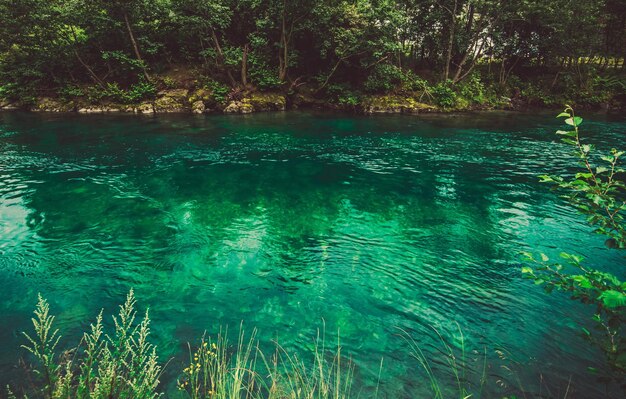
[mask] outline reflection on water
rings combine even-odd
[[[454,345],[460,345],[456,323],[462,327],[468,350],[468,369],[480,369],[486,349],[490,394],[514,393],[521,383],[527,392],[538,393],[541,374],[555,395],[572,380],[582,396],[602,396],[594,377],[585,372],[588,366],[601,367],[601,358],[578,337],[579,326],[588,322],[590,310],[558,295],[547,296],[520,277],[518,252],[529,249],[554,254],[566,250],[615,261],[617,255],[603,251],[601,240],[547,188],[537,183],[537,174],[566,171],[572,165],[566,148],[555,143],[552,132],[559,126],[551,117],[502,113],[450,116],[365,118],[338,115],[297,113],[238,116],[148,118],[124,116],[50,116],[0,113],[0,312],[5,318],[0,330],[0,385],[4,385],[17,375],[13,367],[19,355],[19,331],[27,329],[38,291],[49,299],[65,335],[74,339],[101,307],[112,313],[132,286],[141,304],[151,307],[155,337],[164,359],[174,356],[164,378],[164,389],[170,389],[186,342],[200,336],[204,330],[214,334],[221,325],[258,327],[262,341],[279,340],[286,348],[309,349],[317,329],[325,325],[328,339],[340,333],[345,353],[355,358],[357,387],[366,396],[375,389],[381,356],[385,358],[380,397],[415,397],[427,392],[428,384],[399,333],[402,328],[417,340],[442,374],[446,372],[434,326]],[[585,126],[602,148],[621,139],[626,123],[604,119]],[[513,376],[498,366],[520,363]],[[495,349],[511,353],[505,361],[496,356]]]

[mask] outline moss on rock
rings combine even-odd
[[[250,95],[249,100],[250,104],[253,106],[255,112],[274,111],[282,111],[286,110],[287,101],[285,96],[281,93],[265,92],[255,92]]]
[[[371,114],[376,113],[405,113],[416,114],[422,112],[429,112],[436,111],[437,107],[420,102],[411,97],[407,97],[395,95],[382,95],[380,96],[371,96],[364,98],[361,105],[365,113]]]

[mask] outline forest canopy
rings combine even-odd
[[[554,85],[565,72],[581,86],[586,86],[582,76],[595,76],[604,71],[624,73],[626,52],[626,0],[518,0],[86,0],[0,0],[0,96],[27,99],[46,93],[71,93],[73,88],[89,85],[102,91],[125,90],[130,99],[143,97],[166,83],[156,77],[171,69],[186,65],[195,78],[233,88],[292,91],[304,84],[317,94],[356,88],[367,93],[387,93],[401,86],[416,89],[425,81],[432,83],[445,82],[449,86],[470,80],[477,72],[495,84],[506,85],[511,77],[530,73],[550,75],[549,83]]]

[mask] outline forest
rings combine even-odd
[[[520,0],[90,0],[0,0],[0,95],[4,102],[31,106],[43,97],[97,103],[137,104],[157,97],[160,91],[170,89],[204,90],[195,96],[224,106],[253,92],[282,92],[289,104],[333,104],[342,108],[359,106],[375,95],[394,94],[390,102],[411,100],[413,105],[425,103],[448,109],[477,106],[505,108],[517,105],[560,105],[565,101],[581,106],[621,106],[625,98],[626,0]]]

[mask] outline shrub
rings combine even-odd
[[[413,91],[429,92],[430,90],[428,82],[420,77],[416,75],[410,70],[404,73],[402,77],[402,87],[404,90]]]
[[[140,79],[138,83],[132,85],[128,90],[123,93],[121,98],[122,102],[129,103],[134,103],[150,98],[154,97],[156,93],[156,88],[154,84],[143,79]]]
[[[358,92],[353,90],[348,86],[344,84],[332,84],[327,86],[326,93],[330,100],[331,101],[337,104],[350,106],[354,106],[358,105],[361,101],[361,94]]]
[[[222,104],[226,103],[231,89],[227,86],[219,82],[212,79],[206,79],[203,85],[206,89],[210,90],[212,94],[211,94],[213,98],[217,103]]]
[[[394,65],[382,63],[375,66],[365,82],[364,87],[365,91],[369,93],[383,93],[391,91],[401,85],[404,80],[404,75],[402,70]]]
[[[482,81],[481,82],[480,73],[475,72],[470,75],[470,77],[462,82],[459,86],[459,92],[461,96],[472,103],[483,104],[487,101],[485,93],[485,87]]]
[[[61,98],[68,100],[78,97],[81,97],[85,95],[84,91],[80,88],[81,87],[70,85],[66,85],[68,86],[63,86],[58,93]]]
[[[117,82],[111,83],[107,83],[104,89],[98,86],[91,86],[87,91],[88,99],[93,102],[98,102],[104,99],[107,99],[111,101],[129,104],[136,103],[153,97],[156,93],[156,87],[153,83],[140,79],[138,83],[131,85],[129,89],[127,90],[122,89]]]
[[[456,106],[457,102],[457,95],[452,86],[452,82],[450,80],[438,83],[437,85],[432,88],[431,93],[433,97],[435,104],[443,108],[452,108]]]

